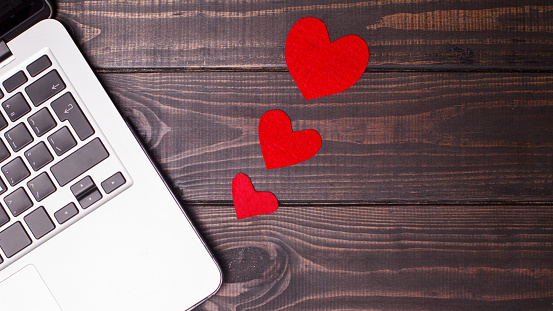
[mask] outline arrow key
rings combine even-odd
[[[64,223],[73,217],[78,214],[78,210],[74,203],[70,203],[65,206],[53,214],[59,224],[63,224]]]
[[[126,181],[124,177],[121,172],[118,172],[101,183],[101,185],[105,192],[108,194],[112,192],[124,184],[125,184]]]
[[[96,187],[94,190],[90,192],[85,196],[78,200],[82,208],[85,209],[89,207],[93,204],[98,201],[102,198],[102,196],[100,192]]]
[[[97,188],[90,176],[86,176],[86,177],[82,179],[70,187],[71,191],[73,194],[77,199],[78,200],[93,190]]]
[[[70,187],[71,191],[79,202],[82,208],[85,209],[102,198],[102,196],[91,177],[87,176]]]

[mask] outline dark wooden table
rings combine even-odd
[[[219,293],[200,306],[198,310],[553,310],[553,7],[551,0],[487,0],[291,1],[57,0],[57,17],[70,29],[120,110],[133,124],[179,196],[185,208],[223,267],[225,280]],[[287,70],[283,52],[287,33],[298,19],[309,16],[320,18],[327,24],[332,41],[349,34],[360,35],[370,46],[370,63],[359,83],[343,93],[308,101],[304,100]],[[321,134],[324,143],[316,157],[295,166],[271,170],[265,169],[256,129],[263,112],[279,108],[291,116],[295,130],[313,128]],[[231,181],[240,171],[250,176],[257,190],[272,191],[281,202],[278,212],[237,221],[232,202]]]

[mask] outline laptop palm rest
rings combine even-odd
[[[62,311],[34,266],[29,265],[0,283],[0,300],[2,310],[19,311],[34,311],[38,310],[45,311]]]

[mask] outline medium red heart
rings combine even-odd
[[[265,113],[260,120],[258,130],[261,148],[265,163],[267,169],[271,169],[293,165],[311,158],[318,152],[322,143],[321,135],[313,129],[293,132],[291,122],[287,114],[279,110],[272,110]]]
[[[369,52],[366,42],[361,38],[355,35],[347,35],[331,43],[326,26],[321,20],[307,16],[295,23],[288,34],[285,47],[285,58],[290,73],[304,97],[307,100],[334,94],[341,92],[351,87],[360,79],[368,64]]]
[[[278,209],[278,202],[275,196],[269,192],[259,192],[255,190],[248,176],[242,173],[240,173],[233,178],[232,185],[232,193],[237,219],[240,219],[255,216],[262,214],[268,214],[274,212]]]

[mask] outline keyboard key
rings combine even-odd
[[[93,181],[89,175],[70,187],[72,192],[76,198],[83,209],[85,209],[89,207],[96,202],[102,198],[101,194]]]
[[[51,167],[51,171],[55,178],[62,187],[107,158],[109,154],[102,143],[99,138],[96,138],[91,141],[67,157]]]
[[[65,206],[56,212],[55,211],[54,215],[56,219],[59,224],[63,224],[64,223],[73,217],[78,214],[78,210],[74,203],[69,203],[69,204]]]
[[[2,91],[0,89],[0,99],[4,97],[4,95]]]
[[[50,113],[47,108],[44,108],[39,111],[28,118],[28,122],[31,128],[38,137],[40,137],[45,134],[56,126],[56,122]]]
[[[36,76],[51,66],[52,64],[48,56],[44,55],[29,65],[27,66],[27,70],[31,76],[31,77],[35,77]]]
[[[52,103],[51,106],[55,113],[62,122],[68,120],[72,127],[75,131],[80,140],[82,141],[94,134],[94,130],[71,94],[72,93],[66,93]]]
[[[51,146],[54,150],[57,155],[61,155],[65,153],[72,148],[77,144],[75,140],[70,132],[67,127],[64,127],[48,137],[48,140]]]
[[[81,180],[70,187],[70,189],[74,196],[78,199],[85,196],[85,194],[97,188],[90,176],[87,176]]]
[[[6,120],[2,115],[0,112],[0,130],[1,130],[7,127],[8,124]]]
[[[27,187],[34,197],[37,202],[41,201],[56,191],[56,188],[47,173],[43,172],[36,177],[31,180],[27,183]]]
[[[19,124],[5,133],[5,137],[8,143],[15,153],[17,152],[25,147],[33,141],[33,138],[27,129],[24,123],[19,123]]]
[[[20,215],[28,209],[34,205],[26,192],[23,188],[19,188],[6,196],[4,200],[8,208],[14,217],[16,217]]]
[[[0,233],[0,247],[6,256],[6,257],[10,258],[31,244],[32,242],[30,238],[23,227],[20,222],[17,222],[12,225]]]
[[[108,194],[112,192],[124,184],[125,184],[126,181],[123,175],[119,172],[118,172],[101,183],[101,185],[105,192]]]
[[[17,120],[26,114],[31,110],[25,99],[21,93],[18,93],[12,97],[4,102],[2,106],[4,110],[12,122]]]
[[[53,70],[48,73],[24,89],[31,100],[35,107],[36,107],[60,92],[65,89],[66,85],[64,83],[56,70]]]
[[[45,207],[39,207],[24,217],[24,219],[31,232],[36,239],[40,239],[55,228],[55,226],[51,219],[44,208]]]
[[[88,193],[83,197],[78,200],[82,208],[85,209],[89,207],[93,204],[98,201],[102,198],[102,196],[99,190],[95,187],[94,186],[94,190]]]
[[[49,163],[53,161],[53,157],[50,152],[46,146],[44,142],[41,142],[36,145],[30,149],[25,152],[25,156],[32,169],[35,171],[37,171]]]
[[[0,179],[0,195],[6,192],[7,190],[7,188],[4,182]]]
[[[12,92],[20,86],[26,83],[28,80],[24,72],[23,71],[19,71],[11,77],[7,79],[7,80],[3,82],[3,85],[7,92]]]
[[[0,227],[1,227],[7,223],[8,223],[9,219],[10,219],[5,210],[0,206]]]
[[[30,174],[22,159],[19,156],[2,167],[2,171],[8,182],[12,186],[14,186],[29,176]]]
[[[4,161],[5,160],[10,156],[10,153],[2,140],[0,138],[0,162]]]

